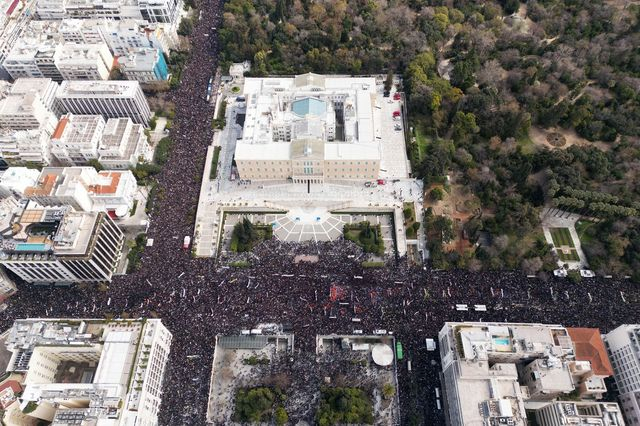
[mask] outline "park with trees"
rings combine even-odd
[[[447,177],[451,175],[480,200],[480,212],[461,224],[452,223],[452,233],[463,232],[472,244],[463,250],[447,251],[441,237],[433,243],[440,267],[524,269],[534,273],[555,269],[555,261],[542,235],[539,218],[544,208],[561,209],[581,214],[589,225],[584,232],[583,248],[593,269],[606,274],[640,276],[640,241],[640,77],[640,6],[597,0],[489,0],[481,2],[466,0],[339,0],[328,2],[305,0],[231,0],[226,3],[220,33],[223,64],[252,60],[251,75],[318,73],[367,74],[401,74],[410,116],[411,142],[407,148],[415,175],[424,180],[428,200],[438,201],[447,196]],[[426,214],[425,232],[434,233],[450,228],[445,220]],[[535,133],[559,135],[559,146],[543,145],[531,136]]]

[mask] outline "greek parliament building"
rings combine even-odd
[[[320,183],[326,180],[370,180],[378,177],[381,156],[379,138],[381,122],[380,111],[375,105],[383,98],[377,93],[375,77],[346,77],[305,74],[290,78],[245,78],[244,96],[237,99],[246,103],[246,112],[242,136],[236,143],[235,160],[240,178],[255,180],[291,180],[295,182],[305,182]]]
[[[0,263],[24,280],[29,283],[50,283],[61,284],[85,282],[103,282],[110,281],[121,256],[124,239],[124,234],[105,212],[77,212],[68,207],[44,208],[32,202],[13,202],[11,197],[2,201],[0,208],[0,234],[2,238],[0,249]]]

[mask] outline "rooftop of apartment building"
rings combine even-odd
[[[144,131],[143,125],[135,124],[128,118],[112,118],[107,121],[105,126],[99,148],[101,159],[105,159],[128,158],[135,153]],[[118,154],[112,154],[108,152],[118,150]]]
[[[117,194],[123,172],[119,171],[103,171],[97,172],[95,168],[91,167],[44,167],[41,172],[36,185],[26,188],[25,193],[25,197],[50,196],[72,196],[77,193],[76,188],[77,184],[83,186],[89,194],[101,196]]]
[[[40,99],[37,93],[29,92],[30,93],[15,95],[10,95],[1,100],[0,101],[0,116],[10,116],[26,114],[31,115],[37,107]]]
[[[8,226],[3,229],[0,251],[0,257],[6,260],[28,259],[43,260],[54,254],[58,256],[81,256],[86,254],[94,237],[100,214],[96,212],[75,212],[70,207],[44,208],[32,202],[23,203],[2,213],[10,216]]]
[[[138,81],[85,81],[78,80],[74,81],[62,81],[57,97],[75,97],[84,98],[89,97],[96,98],[129,97],[134,96],[140,88]]]
[[[459,358],[469,360],[487,360],[494,356],[500,356],[506,354],[520,354],[524,353],[551,356],[561,356],[574,353],[570,337],[564,327],[557,325],[533,324],[485,323],[446,323],[445,327],[450,324],[454,331]]]
[[[614,372],[610,361],[599,329],[591,328],[566,328],[575,347],[575,359],[581,361],[589,361],[594,374],[600,376],[612,376]]]
[[[13,95],[22,95],[30,93],[36,93],[43,98],[55,91],[58,85],[49,78],[17,78],[11,87],[10,92]]]
[[[141,70],[145,71],[152,70],[158,61],[158,55],[160,54],[156,48],[138,48],[132,50],[127,56],[119,57],[118,62],[126,71],[136,71]]]
[[[92,141],[95,141],[104,126],[104,119],[99,115],[82,115],[68,114],[61,117],[51,137],[52,140],[59,140],[64,139],[65,144],[80,145],[92,145]]]
[[[624,426],[625,422],[619,405],[614,403],[587,401],[557,401],[544,408],[537,416],[544,418],[543,412],[551,413],[555,414],[554,423],[560,425],[583,426],[597,426],[601,425],[612,426]]]
[[[105,48],[108,52],[108,46],[104,43],[95,44],[79,43],[65,43],[61,45],[59,58],[57,59],[64,61],[69,61],[76,62],[74,61],[93,60],[103,58],[103,55]]]

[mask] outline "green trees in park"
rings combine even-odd
[[[621,9],[609,2],[548,0],[527,2],[526,20],[507,16],[518,12],[522,2],[515,0],[461,1],[449,2],[420,0],[374,1],[344,0],[324,2],[301,0],[229,0],[224,4],[223,24],[219,32],[224,63],[252,60],[252,75],[315,73],[378,74],[385,89],[391,88],[390,74],[403,75],[399,89],[404,91],[410,116],[409,155],[415,175],[427,184],[444,183],[448,174],[480,200],[479,214],[471,219],[474,239],[484,232],[490,234],[489,241],[500,241],[505,234],[514,255],[498,257],[508,249],[491,245],[473,255],[487,268],[516,267],[525,259],[541,259],[545,269],[548,265],[545,244],[539,244],[539,223],[536,219],[543,207],[557,207],[597,217],[600,221],[594,228],[610,223],[613,234],[630,243],[616,246],[601,235],[594,235],[592,256],[603,267],[631,274],[637,267],[635,237],[640,231],[640,222],[635,212],[640,208],[640,147],[636,141],[640,134],[640,98],[637,84],[639,56],[636,46],[640,8],[637,4]],[[543,138],[548,131],[558,132],[573,141],[560,148],[547,149]],[[179,82],[179,66],[174,66],[172,84]],[[522,251],[511,246],[515,239],[522,241]],[[536,269],[540,262],[533,260],[526,267]]]
[[[321,390],[321,395],[320,404],[316,413],[316,421],[319,426],[328,426],[340,424],[373,424],[374,420],[373,413],[373,406],[370,397],[362,389],[350,387],[340,387],[330,388],[328,387]]]
[[[269,422],[273,420],[277,425],[284,425],[288,420],[288,415],[286,411],[279,403],[287,398],[279,388],[256,387],[255,388],[241,389],[236,393],[235,402],[235,409],[232,419],[237,422],[249,423]]]
[[[273,232],[271,225],[254,225],[245,217],[239,222],[235,224],[231,235],[230,248],[232,252],[245,252],[249,251],[259,242],[263,240],[272,238]]]

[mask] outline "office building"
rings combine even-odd
[[[169,78],[169,71],[163,53],[159,49],[147,48],[138,48],[131,51],[128,55],[118,58],[119,69],[127,80],[135,80],[141,82],[164,81]]]
[[[112,68],[114,63],[114,59],[110,52],[106,43],[103,42],[98,44],[85,44],[67,43],[59,46],[59,55],[56,59],[55,63],[61,76],[65,80],[108,80]]]
[[[107,120],[98,149],[99,161],[106,169],[124,169],[133,168],[140,162],[151,162],[153,151],[149,145],[142,125],[133,123],[129,118],[112,119]]]
[[[81,165],[86,165],[89,161],[98,159],[98,147],[105,124],[105,122],[101,115],[83,115],[67,114],[61,117],[56,128],[51,137],[51,151],[61,164],[68,166]]]
[[[133,205],[135,194],[137,190],[137,183],[131,171],[102,171],[98,172],[92,167],[44,167],[35,185],[25,189],[25,197],[45,207],[72,206],[76,211],[93,212],[104,212],[114,219],[127,216]]]
[[[158,414],[162,393],[162,386],[173,336],[159,319],[115,320],[106,321],[101,319],[23,319],[15,321],[8,334],[6,344],[11,356],[7,370],[14,378],[23,381],[13,388],[23,390],[18,402],[10,401],[13,408],[4,412],[4,422],[10,424],[11,416],[19,416],[18,411],[22,412],[24,424],[83,425],[100,425],[123,426],[137,425],[154,426],[158,424]]]
[[[19,198],[23,198],[26,188],[27,188],[36,184],[41,173],[36,169],[31,169],[24,167],[11,167],[1,173],[0,178],[0,199],[12,196]]]
[[[526,410],[544,407],[555,399],[581,392],[580,385],[586,378],[599,376],[603,372],[600,365],[595,365],[602,360],[592,353],[588,359],[576,360],[575,350],[569,331],[560,325],[474,322],[453,323],[447,322],[439,334],[443,374],[443,390],[445,394],[448,424],[456,426],[477,425],[504,425],[527,426]],[[582,358],[584,349],[582,341],[577,346]],[[592,397],[596,392],[585,392],[586,396]]]
[[[624,426],[625,424],[619,405],[616,403],[611,403],[587,401],[558,401],[546,405],[535,411],[535,415],[538,426]]]
[[[380,143],[376,137],[380,132],[382,123],[378,113],[374,112],[378,99],[375,77],[346,77],[306,74],[290,78],[245,78],[243,98],[246,103],[246,113],[242,136],[238,141],[234,157],[241,177],[254,180],[282,180],[289,179],[295,182],[322,182],[326,180],[369,180],[377,178],[379,174],[381,155]]]
[[[71,113],[81,115],[99,114],[106,118],[130,118],[134,123],[147,125],[151,116],[150,108],[138,81],[64,81],[57,92],[55,103],[62,113]]]
[[[631,426],[640,426],[640,324],[624,324],[604,335],[603,337],[613,369],[615,381],[620,394],[619,398],[627,424]]]
[[[0,263],[28,283],[52,283],[57,285],[76,283],[97,283],[110,281],[122,254],[124,235],[105,212],[74,212],[71,207],[45,208],[29,203],[9,208],[1,214],[5,219],[1,234]]]

